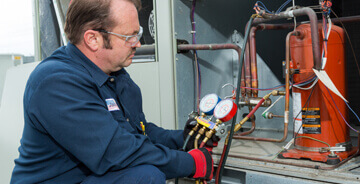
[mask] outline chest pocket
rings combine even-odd
[[[124,117],[121,111],[111,111],[111,113],[114,119],[119,123],[120,127],[125,129],[126,130],[131,133],[135,133],[137,132],[130,124],[130,120]]]

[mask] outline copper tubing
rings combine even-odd
[[[266,19],[260,18],[256,18],[253,23],[253,25],[255,25],[272,20],[283,19],[307,15],[310,21],[311,32],[312,44],[313,52],[314,68],[318,70],[322,69],[321,68],[321,52],[319,36],[318,23],[318,21],[316,13],[310,8],[307,7],[299,9],[278,13],[280,14],[273,15],[264,13],[260,15]]]
[[[274,90],[274,91],[264,96],[254,108],[254,109],[251,110],[250,113],[237,124],[236,124],[234,128],[234,132],[237,132],[247,120],[251,118],[253,115],[266,99],[268,99],[273,92],[277,90]],[[230,134],[230,133],[229,131],[227,138],[225,140],[225,145],[229,144],[228,143],[229,138]],[[233,138],[235,137],[233,134]]]
[[[265,162],[272,163],[287,165],[302,167],[315,169],[326,170],[332,170],[337,168],[342,165],[346,162],[355,157],[359,155],[360,151],[360,134],[358,132],[358,148],[356,152],[357,153],[355,153],[349,157],[343,160],[337,164],[333,166],[327,167],[322,167],[318,165],[303,164],[299,164],[292,162],[287,162],[275,160],[271,160],[259,158],[245,156],[233,155],[229,154],[230,157],[237,158],[252,160]],[[213,155],[219,155],[221,154],[213,153]]]
[[[245,65],[245,72],[244,69],[242,73],[243,75],[241,81],[242,82],[241,85],[243,87],[243,86],[255,88],[257,88],[257,86],[255,87],[252,85],[252,78],[254,77],[252,71],[254,66],[253,65],[250,61],[250,50],[251,52],[250,45],[250,39],[248,40],[246,40],[246,46],[244,62],[243,68]],[[255,130],[256,124],[255,120],[254,119],[252,115],[251,122],[251,127],[248,131],[239,133],[238,135],[244,136],[250,134]],[[247,89],[243,90],[243,88],[241,90],[241,91],[243,98],[246,94],[247,97],[251,97],[253,96],[252,89],[245,88]],[[250,105],[249,108],[249,112],[253,111],[252,110],[252,108]],[[245,30],[246,30],[248,25],[247,23]],[[251,37],[251,33],[250,31],[250,35]],[[245,78],[245,83],[244,81]]]
[[[197,50],[222,50],[231,49],[235,50],[238,54],[239,62],[240,60],[241,53],[241,49],[238,45],[234,44],[180,44],[176,46],[179,51]]]
[[[288,133],[288,124],[285,125],[284,123],[284,133],[282,138],[280,139],[267,138],[257,137],[252,137],[242,136],[234,135],[233,138],[236,139],[250,140],[257,141],[275,142],[284,142],[282,141],[286,140]]]
[[[221,50],[232,49],[236,51],[238,55],[238,61],[240,62],[241,53],[241,49],[238,45],[234,44],[181,44],[177,45],[178,54],[179,52],[179,51],[198,50]],[[242,65],[242,69],[243,71],[241,77],[241,81],[242,85],[240,86],[245,86],[245,81],[243,84],[242,79],[244,79],[244,65]],[[244,93],[245,95],[245,90]],[[243,92],[242,93],[243,95]]]
[[[255,33],[257,29],[256,27],[252,27],[250,31],[250,35],[249,39],[250,45],[250,51],[251,69],[251,84],[252,88],[258,88],[258,83],[257,70],[257,66],[256,49],[256,33]],[[258,97],[258,90],[251,89],[253,98],[254,97]]]
[[[251,118],[250,118],[252,125],[250,129],[248,131],[244,132],[240,132],[236,134],[235,133],[233,137],[235,138],[237,136],[243,136],[248,135],[255,131],[256,123],[253,117],[254,117],[253,114]],[[249,106],[249,112],[251,112],[253,110],[251,106]]]
[[[274,114],[271,116],[278,118],[284,118],[284,116],[280,115],[274,115]]]
[[[249,53],[247,48],[245,53],[246,54],[250,56],[251,83],[251,87],[254,88],[258,88],[257,66],[256,47],[256,31],[259,29],[284,29],[288,28],[288,26],[284,26],[281,24],[260,24],[251,28],[250,33],[249,40],[247,44],[250,44],[246,47],[250,49],[250,55]],[[251,119],[252,126],[248,131],[239,133],[233,138],[240,138],[240,136],[243,136],[251,134],[255,129],[256,125],[254,118],[251,118]],[[253,97],[258,97],[258,90],[251,89],[251,93]],[[247,57],[245,57],[245,64],[246,62],[247,64],[246,59],[250,59]],[[249,113],[252,109],[250,105],[249,109]],[[242,80],[244,79],[243,77]],[[243,89],[242,92],[244,91]]]
[[[251,89],[248,89],[251,88],[251,74],[250,57],[250,51],[249,44],[250,46],[249,40],[243,40],[247,42],[246,45],[245,56],[244,60],[245,72],[245,86],[247,87],[249,87],[245,89],[246,93],[247,98],[252,96],[251,93]]]
[[[264,30],[265,29],[277,30],[280,29],[293,29],[294,27],[294,23],[275,24],[266,24],[260,23],[262,24],[258,24],[254,25],[253,23],[253,27],[255,27],[258,29]],[[360,15],[358,15],[356,16],[341,17],[337,18],[331,18],[332,23],[337,24],[341,23],[346,23],[359,22],[360,20]],[[323,21],[318,21],[318,23],[321,23]],[[302,24],[301,22],[300,24]]]
[[[290,36],[295,33],[293,32],[289,32],[286,38],[286,68],[285,89],[286,93],[285,94],[285,103],[284,122],[284,126],[283,137],[280,139],[267,138],[255,137],[250,137],[239,135],[234,135],[233,138],[236,139],[252,140],[257,141],[277,142],[282,142],[287,139],[288,133],[289,115],[289,111],[290,91],[290,83],[289,85],[290,77]],[[299,34],[297,31],[296,34]]]
[[[245,88],[242,87],[246,87],[245,78],[245,67],[246,66],[242,65],[241,80],[240,78],[241,82],[241,86],[240,84],[241,88],[240,90],[241,92],[241,96],[244,97],[246,96],[246,92]]]
[[[251,80],[251,87],[254,88],[258,88],[257,66],[256,49],[256,42],[255,37],[257,28],[256,27],[252,27],[250,31],[249,39],[247,48],[249,48],[250,52],[249,57],[250,55],[249,61],[250,59]],[[250,117],[252,125],[251,127],[248,131],[236,134],[239,136],[243,136],[251,134],[255,129],[256,125],[256,123],[254,119],[254,116]],[[252,97],[258,97],[258,90],[256,90],[252,89],[251,91]],[[252,108],[250,105],[249,107],[249,112],[253,111],[252,110]],[[245,52],[245,54],[248,54],[248,52]],[[247,59],[248,57],[244,58]]]

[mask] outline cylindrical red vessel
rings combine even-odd
[[[340,114],[339,111],[347,121],[348,117],[348,111],[344,101],[330,90],[331,96],[323,83],[319,80],[313,89],[310,99],[309,98],[312,89],[306,90],[300,89],[293,87],[293,117],[295,121],[294,130],[294,134],[298,137],[295,141],[295,149],[281,155],[284,157],[299,158],[308,158],[312,160],[319,161],[328,162],[330,151],[323,151],[328,149],[328,145],[322,142],[328,143],[331,147],[340,146],[346,147],[346,151],[337,153],[339,160],[346,158],[354,151],[350,142],[349,129]],[[328,40],[327,61],[324,69],[342,95],[346,98],[346,77],[345,54],[345,47],[344,32],[342,28],[332,25],[331,31]],[[299,69],[300,73],[294,75],[294,83],[304,82],[312,78],[315,74],[312,69],[314,64],[313,60],[312,43],[310,31],[310,25],[304,24],[295,29],[300,32],[300,36],[292,36],[290,39],[290,50],[293,67],[295,69]],[[302,87],[305,88],[309,87],[312,83]],[[337,106],[334,105],[331,95]],[[323,31],[319,30],[321,35],[323,35]],[[319,24],[319,29],[323,26]],[[323,43],[322,36],[320,42]],[[313,140],[316,139],[321,141]]]

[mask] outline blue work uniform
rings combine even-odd
[[[15,161],[15,166],[10,183],[80,183],[87,177],[91,175],[102,176],[112,172],[147,165],[153,166],[165,174],[166,178],[185,177],[191,174],[194,164],[194,160],[190,154],[178,150],[184,142],[181,130],[166,130],[146,121],[142,108],[142,101],[141,92],[124,68],[108,76],[91,61],[75,46],[69,43],[69,44],[56,50],[51,56],[40,63],[31,74],[27,83],[24,96],[24,115],[25,123],[19,151],[20,155]],[[144,133],[140,123],[144,123],[145,129]]]

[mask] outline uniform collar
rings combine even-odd
[[[73,59],[73,61],[78,63],[82,65],[85,69],[87,69],[90,74],[98,85],[100,87],[108,80],[110,76],[109,76],[104,72],[96,65],[89,59],[74,45],[70,43],[68,43],[66,47],[66,49]]]

